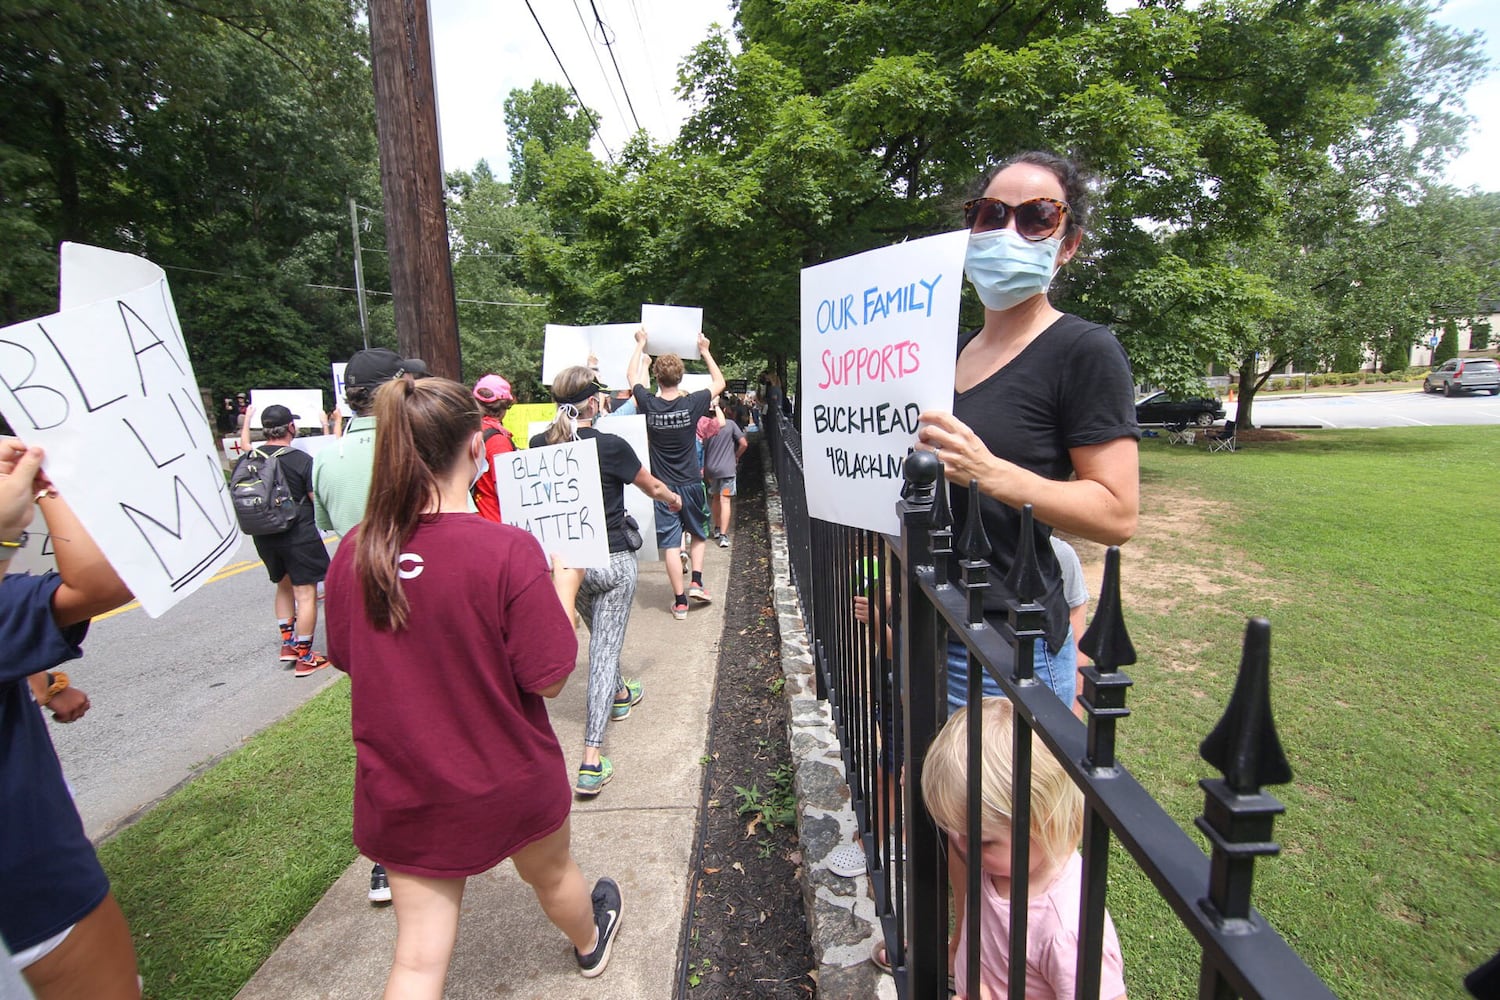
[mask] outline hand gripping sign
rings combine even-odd
[[[958,316],[967,231],[960,231],[907,242],[803,269],[801,291],[802,436],[809,514],[826,521],[889,533],[900,530],[894,508],[900,492],[905,455],[916,440],[919,413],[927,409],[952,409]]]
[[[147,613],[155,618],[199,587],[232,556],[241,539],[216,450],[216,434],[205,411],[163,270],[141,257],[65,242],[61,249],[60,312],[0,330],[0,411],[20,438],[46,449],[45,470]]]

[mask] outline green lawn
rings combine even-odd
[[[99,848],[100,857],[128,918],[149,1000],[209,1000],[232,997],[357,856],[351,837],[354,754],[349,725],[349,685],[343,679],[261,734]]]
[[[1144,441],[1142,451],[1143,518],[1172,516],[1152,503],[1169,493],[1220,502],[1201,529],[1180,539],[1176,555],[1217,591],[1170,607],[1131,607],[1129,545],[1123,553],[1126,616],[1141,662],[1127,670],[1136,683],[1128,701],[1135,714],[1121,726],[1121,758],[1186,828],[1203,807],[1196,781],[1212,772],[1195,751],[1227,703],[1246,617],[1264,615],[1272,622],[1272,696],[1277,726],[1296,779],[1273,791],[1288,806],[1275,831],[1284,853],[1257,865],[1256,904],[1342,998],[1462,997],[1461,976],[1500,948],[1496,906],[1500,896],[1500,669],[1500,574],[1500,428],[1463,427],[1309,432],[1296,442],[1251,444],[1232,456]],[[1128,857],[1117,851],[1110,906],[1121,935],[1131,999],[1194,996],[1197,954]]]

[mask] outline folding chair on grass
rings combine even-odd
[[[1207,431],[1204,436],[1208,444],[1210,453],[1222,451],[1235,452],[1237,448],[1236,443],[1236,422],[1232,420],[1226,420],[1220,429]]]

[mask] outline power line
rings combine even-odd
[[[581,110],[588,120],[595,135],[601,144],[611,165],[615,165],[612,153],[605,142],[594,117],[582,100],[556,50],[537,16],[530,0],[525,0],[526,5],[560,69],[564,76],[573,95],[578,102]]]
[[[539,308],[546,308],[548,303],[510,302],[456,298],[457,303],[482,305]],[[164,269],[231,278],[241,279],[244,277],[233,273],[166,264],[160,264]],[[307,282],[302,283],[303,287],[346,292],[357,293],[358,288]],[[393,293],[384,291],[366,289],[365,294],[393,297]]]
[[[605,24],[594,0],[589,0],[590,5],[601,33],[600,39],[608,51],[628,107],[634,120],[637,132],[642,129],[631,100],[617,60],[613,51],[613,45],[609,37],[609,30]]]
[[[509,237],[514,237],[514,231],[495,227],[490,227],[466,223],[460,227],[449,227],[457,230],[460,236],[469,231],[494,233]],[[582,236],[586,234],[581,231],[554,229],[546,235],[559,236]],[[361,205],[359,209],[374,214],[384,216],[384,212],[378,209]]]
[[[636,0],[629,0],[631,11],[637,26],[637,30],[645,52],[648,66],[655,66],[655,61],[652,55],[646,34],[643,28]],[[659,109],[665,114],[665,108],[662,102],[660,89],[656,84],[655,78],[648,76],[651,81],[651,88]]]
[[[510,302],[455,298],[456,303],[483,305],[540,308],[546,308],[548,303]],[[307,287],[329,290],[351,292],[357,292],[355,288],[344,286],[308,283]],[[389,292],[367,289],[365,294],[393,297],[393,293]]]
[[[585,37],[591,41],[590,49],[608,92],[619,116],[623,120],[624,114],[615,95],[613,87],[609,84],[608,75],[598,54],[597,47],[592,44],[592,34],[582,13],[578,0],[573,0],[573,5]]]

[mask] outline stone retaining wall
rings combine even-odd
[[[788,547],[779,490],[771,461],[766,461],[766,503],[772,561],[772,593],[781,637],[784,692],[790,706],[788,739],[794,765],[799,835],[803,860],[800,870],[801,887],[816,967],[817,995],[824,1000],[896,1000],[895,983],[870,961],[871,951],[881,934],[867,876],[845,878],[829,872],[825,859],[837,848],[852,842],[856,822],[845,780],[840,748],[827,703],[818,699],[810,643],[796,589],[792,583]]]

